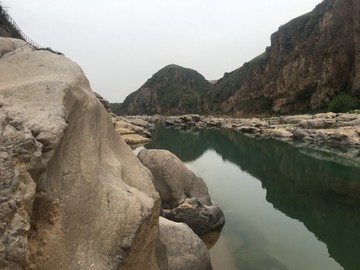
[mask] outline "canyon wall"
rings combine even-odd
[[[343,93],[350,97],[348,102],[354,102],[353,107],[360,106],[358,102],[360,97],[360,68],[359,64],[360,54],[360,32],[359,28],[360,22],[360,3],[356,0],[325,0],[311,12],[295,19],[280,27],[278,31],[271,35],[271,46],[262,54],[233,72],[226,74],[215,86],[216,90],[210,95],[207,110],[211,111],[213,106],[218,111],[229,113],[260,113],[270,111],[285,113],[313,110],[326,109],[329,102]]]

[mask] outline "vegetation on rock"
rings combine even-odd
[[[118,114],[181,114],[191,111],[198,112],[202,111],[202,102],[204,94],[210,91],[214,87],[203,76],[194,70],[175,65],[168,65],[153,75],[141,88],[127,96],[125,100],[122,104],[119,109],[113,111]]]

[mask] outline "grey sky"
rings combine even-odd
[[[279,26],[294,18],[310,11],[321,1],[317,0],[195,0],[112,0],[1,0],[24,33],[41,45],[62,52],[81,66],[89,79],[93,90],[99,93],[112,102],[122,102],[127,95],[136,90],[159,69],[169,64],[176,64],[197,70],[209,80],[220,79],[225,72],[232,71],[263,52],[270,43],[270,35],[277,30]]]

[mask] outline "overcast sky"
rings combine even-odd
[[[270,35],[277,30],[279,26],[294,18],[312,10],[322,0],[170,0],[49,0],[0,0],[25,34],[42,46],[51,48],[63,53],[82,67],[90,81],[93,90],[99,93],[112,102],[122,102],[127,95],[136,90],[157,71],[168,64],[176,64],[197,70],[207,79],[212,80],[221,78],[225,72],[231,71],[265,51],[266,47],[270,45]]]

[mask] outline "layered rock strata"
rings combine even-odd
[[[245,64],[239,69],[227,74],[217,83],[215,92],[210,100],[216,102],[215,107],[225,113],[235,112],[240,115],[250,113],[260,114],[269,110],[286,113],[319,108],[338,96],[341,91],[356,98],[360,97],[359,79],[360,39],[359,22],[360,4],[357,0],[324,0],[313,11],[294,19],[279,27],[278,31],[271,35],[271,46],[261,55]]]
[[[112,120],[116,131],[126,142],[129,145],[133,148],[135,148],[139,146],[147,143],[151,141],[151,134],[148,130],[150,125],[149,123],[141,120],[133,121],[122,117],[112,116]]]

